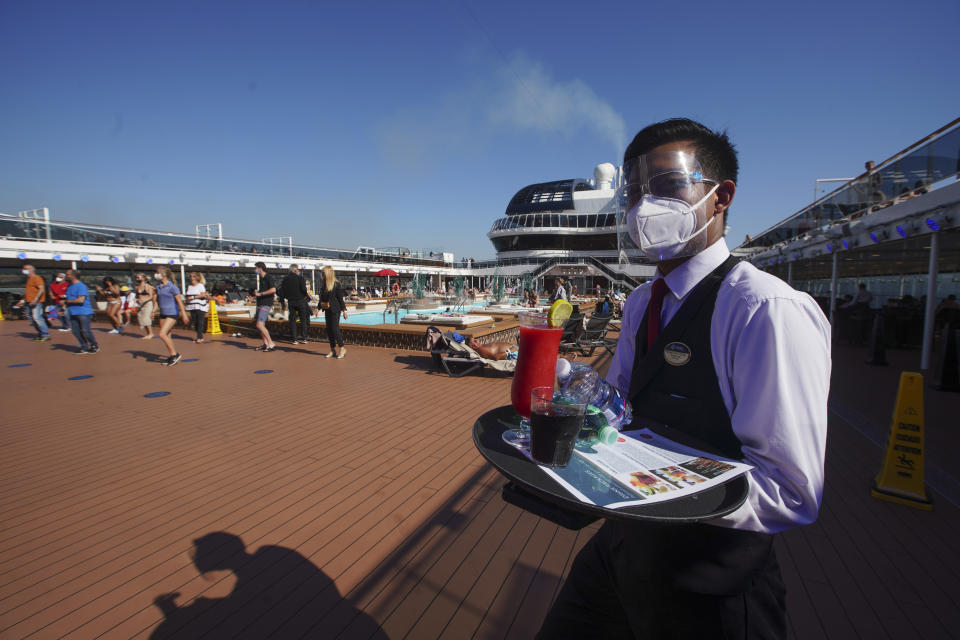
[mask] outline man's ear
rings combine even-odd
[[[730,180],[725,180],[719,184],[715,194],[717,198],[714,207],[714,215],[725,213],[733,201],[736,190],[736,184]]]

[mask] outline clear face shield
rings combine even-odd
[[[642,256],[654,262],[695,255],[706,248],[708,227],[715,222],[713,218],[708,219],[707,202],[719,185],[717,181],[705,177],[699,163],[693,155],[682,151],[646,153],[624,164],[625,185],[617,191],[616,199],[620,255],[621,262],[631,262]]]

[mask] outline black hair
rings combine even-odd
[[[264,262],[260,261],[257,261],[254,266],[262,269],[266,272],[267,268]]]
[[[625,162],[664,144],[680,141],[691,141],[696,149],[697,158],[708,177],[719,181],[730,180],[736,183],[738,176],[738,164],[737,153],[726,132],[715,132],[702,124],[686,118],[677,118],[663,121],[646,127],[638,132],[624,153]]]
[[[675,118],[662,121],[648,126],[638,132],[624,153],[624,164],[637,157],[661,145],[681,141],[690,141],[696,149],[696,156],[707,178],[719,181],[730,180],[737,184],[739,167],[736,149],[725,131],[717,132],[698,122],[685,118]]]
[[[117,284],[116,280],[109,276],[103,278],[103,283],[106,284],[110,285]]]

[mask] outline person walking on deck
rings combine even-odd
[[[99,346],[91,328],[91,323],[94,313],[91,303],[89,289],[79,278],[79,272],[73,269],[65,271],[68,284],[65,294],[65,306],[67,307],[71,325],[71,329],[81,348],[76,354],[96,354],[99,350]]]
[[[536,638],[787,638],[785,589],[774,548],[775,534],[816,520],[824,487],[824,460],[831,365],[829,323],[814,299],[731,254],[723,238],[727,215],[737,189],[738,159],[728,136],[685,118],[651,124],[636,135],[624,154],[622,198],[626,231],[648,260],[657,263],[655,278],[632,291],[625,307],[618,345],[606,380],[626,394],[634,409],[634,422],[694,447],[751,464],[745,501],[729,514],[699,523],[606,521],[578,554]]]
[[[103,288],[96,286],[96,291],[105,298],[107,305],[107,315],[114,328],[109,333],[114,334],[118,334],[122,332],[122,321],[121,310],[122,296],[120,286],[114,278],[108,276],[102,280]]]
[[[66,291],[69,286],[65,273],[62,272],[55,275],[54,282],[49,285],[50,303],[57,306],[58,311],[62,326],[58,331],[71,331],[68,308],[65,303],[65,297]]]
[[[288,319],[292,343],[296,344],[300,343],[307,344],[307,336],[310,322],[309,295],[305,280],[300,274],[298,265],[292,264],[287,275],[282,279],[278,294],[281,300],[285,302],[288,307]],[[301,328],[299,338],[297,328],[297,318],[299,318]]]
[[[174,366],[182,359],[182,355],[177,351],[172,341],[171,332],[176,323],[178,318],[187,326],[189,322],[189,318],[186,312],[181,291],[177,285],[172,272],[167,266],[159,267],[155,275],[158,284],[155,288],[155,300],[160,314],[159,329],[159,337],[166,347],[170,355],[161,363],[166,366]]]
[[[189,273],[190,284],[187,288],[186,293],[186,308],[190,315],[192,325],[196,334],[195,343],[202,343],[204,334],[206,327],[206,319],[209,309],[208,294],[205,288],[205,279],[202,273],[196,272]]]
[[[153,318],[155,307],[155,288],[149,283],[146,275],[139,273],[136,276],[134,290],[138,307],[137,315],[138,323],[146,334],[140,339],[152,339],[154,336],[152,329]]]
[[[263,344],[255,349],[259,351],[269,352],[277,348],[265,324],[268,319],[275,299],[276,289],[268,272],[264,262],[256,262],[255,267],[259,276],[259,289],[253,292],[256,300],[255,325],[263,340]]]
[[[326,354],[327,358],[335,357],[341,360],[345,355],[345,349],[339,326],[340,317],[341,313],[345,320],[348,316],[342,289],[339,282],[336,278],[334,269],[329,265],[323,267],[321,271],[323,280],[317,312],[318,317],[322,309],[324,313],[326,329],[330,345],[330,352]],[[339,346],[339,353],[336,352]]]
[[[49,340],[49,330],[44,317],[44,303],[46,299],[45,291],[46,287],[43,278],[37,274],[33,265],[28,263],[22,266],[21,272],[27,279],[23,296],[15,307],[26,306],[29,319],[39,334],[34,340],[40,342]]]

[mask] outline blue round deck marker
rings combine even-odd
[[[31,366],[31,363],[19,363],[17,364],[13,364],[7,366],[10,368],[15,368],[26,367]]]
[[[94,377],[93,375],[79,375],[77,376],[69,377],[68,380],[81,380],[88,379]]]
[[[265,369],[263,370],[257,370],[253,372],[256,374],[266,374],[274,372],[272,371],[274,370]]]
[[[157,392],[153,392],[145,394],[144,397],[149,398],[163,397],[171,394],[167,391],[159,391]]]
[[[198,358],[190,358],[188,359],[183,359],[182,362],[187,363],[194,362],[198,361]]]

